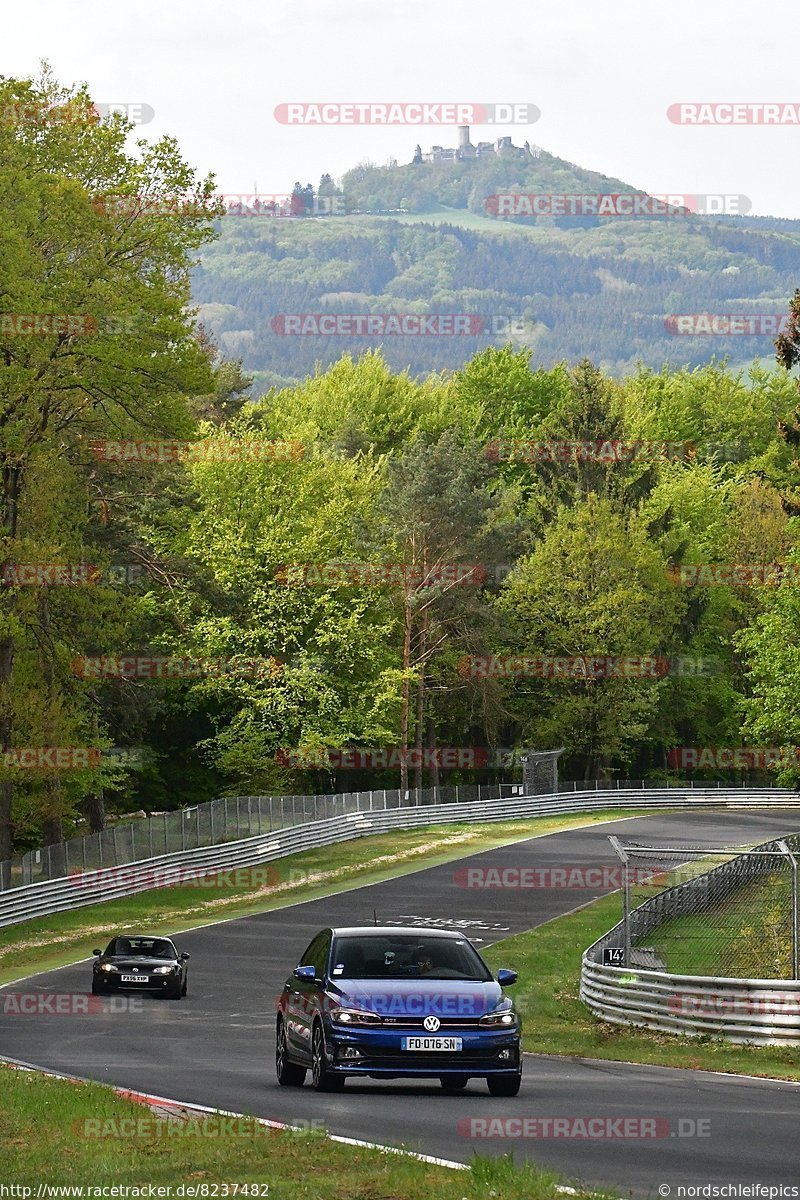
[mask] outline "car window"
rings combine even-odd
[[[321,936],[315,951],[313,962],[318,976],[323,976],[327,968],[331,941],[331,935],[330,931],[325,931]]]
[[[359,979],[379,978],[386,979],[419,978],[489,981],[493,976],[470,943],[465,939],[425,938],[424,931],[417,935],[367,934],[336,938],[332,964],[332,976],[336,978]]]
[[[326,971],[331,935],[330,931],[326,930],[318,934],[309,945],[301,958],[300,965],[313,965],[318,976],[322,976]]]
[[[132,957],[145,957],[167,959],[175,959],[177,955],[174,945],[167,939],[139,937],[129,936],[131,937],[117,937],[110,942],[105,952],[108,955],[128,955]]]

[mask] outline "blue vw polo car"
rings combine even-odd
[[[471,1078],[485,1078],[492,1096],[515,1096],[521,1084],[520,1019],[502,988],[517,981],[517,972],[502,969],[494,976],[470,942],[459,932],[403,927],[349,927],[323,930],[314,937],[284,985],[277,1011],[276,1067],[279,1084],[301,1087],[310,1068],[314,1087],[320,1091],[340,1091],[348,1075],[378,1078],[439,1078],[445,1090],[460,1091]]]

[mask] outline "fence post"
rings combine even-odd
[[[119,857],[117,835],[117,828],[116,823],[112,825],[112,840],[114,856],[114,861],[113,866],[119,866]]]
[[[623,924],[624,946],[624,963],[626,967],[630,966],[631,945],[629,881],[628,874],[628,856],[617,837],[610,836],[609,840],[613,848],[623,864]]]
[[[796,857],[789,848],[786,840],[782,839],[775,843],[789,858],[792,874],[791,897],[792,912],[791,917],[791,925],[792,979],[797,981],[800,977],[799,962],[800,954],[799,939],[798,935],[800,931],[798,908],[798,866]]]

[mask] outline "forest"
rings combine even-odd
[[[603,286],[600,252],[569,255],[531,242],[381,222],[241,223],[232,234],[212,209],[213,181],[197,177],[171,139],[131,152],[124,118],[93,119],[87,94],[45,81],[0,80],[0,106],[87,109],[86,121],[0,123],[0,266],[5,321],[0,327],[0,598],[0,857],[104,823],[110,814],[172,809],[213,797],[519,778],[519,752],[563,746],[563,778],[798,778],[800,633],[798,526],[800,301],[796,244],[782,235],[710,227],[679,235],[696,243],[695,295],[706,306],[768,290],[786,329],[758,363],[735,369],[719,360],[612,371],[614,331],[626,321],[621,296],[672,295],[669,311],[684,311],[683,276],[667,251],[640,260],[606,249],[619,287]],[[549,354],[513,341],[470,347],[458,363],[411,361],[402,347],[319,348],[288,337],[280,362],[266,346],[269,313],[314,311],[321,295],[386,294],[429,311],[524,312],[530,295],[539,318],[556,313],[568,263],[583,317]],[[253,324],[249,353],[211,329],[208,309],[244,303]],[[121,208],[96,202],[109,193],[198,199],[180,220],[157,203]],[[252,375],[259,350],[280,378],[266,386]],[[264,292],[261,263],[274,268],[274,291]],[[488,309],[490,280],[503,283]]]
[[[538,218],[533,225],[451,209],[417,217],[362,215],[276,219],[239,209],[217,220],[218,238],[205,248],[192,276],[192,294],[201,318],[226,354],[241,359],[260,391],[293,383],[342,357],[378,348],[394,371],[411,370],[415,377],[459,369],[479,351],[508,343],[531,352],[545,368],[589,356],[603,372],[616,376],[634,374],[640,364],[652,369],[696,367],[717,358],[739,368],[759,357],[769,362],[774,350],[769,317],[781,319],[800,273],[800,223],[693,215],[656,218]],[[319,320],[322,315],[344,318],[366,314],[460,314],[473,318],[468,330],[454,336],[386,335],[382,327],[355,333],[343,318],[338,327]],[[674,318],[694,314],[757,315],[761,322],[728,330],[719,323],[688,326]],[[312,315],[305,334],[287,333],[287,316]]]

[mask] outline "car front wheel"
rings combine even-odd
[[[442,1088],[448,1092],[454,1092],[463,1090],[466,1086],[468,1082],[468,1076],[464,1075],[454,1075],[452,1076],[441,1076],[440,1081]]]
[[[312,1039],[312,1083],[315,1090],[323,1092],[337,1092],[343,1089],[345,1080],[344,1076],[334,1074],[326,1069],[325,1058],[324,1039],[321,1025],[317,1023],[314,1028]]]
[[[509,1097],[516,1096],[520,1090],[521,1082],[521,1075],[509,1076],[500,1075],[496,1076],[488,1076],[487,1081],[488,1087],[491,1095],[499,1097]]]
[[[277,1028],[276,1047],[276,1072],[278,1083],[282,1086],[290,1086],[299,1087],[303,1085],[306,1077],[306,1069],[289,1062],[287,1051],[287,1042],[284,1024],[280,1021]]]

